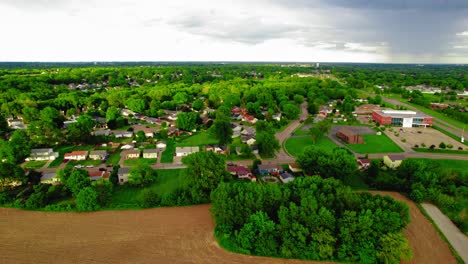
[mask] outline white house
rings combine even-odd
[[[144,149],[143,152],[143,158],[150,159],[156,159],[158,156],[158,150],[156,149]]]
[[[103,150],[94,150],[96,151],[91,151],[89,154],[89,158],[95,160],[102,160],[106,159],[108,155],[107,151]]]
[[[254,138],[251,138],[247,140],[246,143],[250,146],[254,145],[256,141]]]
[[[88,156],[88,151],[73,151],[69,153],[66,153],[64,156],[65,161],[66,160],[86,160]]]
[[[167,145],[165,144],[167,143],[161,142],[157,144],[156,147],[158,150],[165,150]]]
[[[133,136],[133,132],[131,131],[113,131],[113,135],[114,134],[116,138],[131,138]]]
[[[60,181],[57,177],[56,173],[47,173],[42,175],[40,179],[40,182],[46,184],[46,183],[51,184],[58,183]]]
[[[130,173],[130,168],[128,167],[122,167],[118,169],[118,180],[119,184],[123,184],[127,182],[128,182],[128,178]]]
[[[176,147],[176,155],[177,157],[181,157],[189,155],[196,152],[199,152],[199,147],[197,146],[193,146],[195,147]]]
[[[57,152],[53,152],[53,149],[49,148],[44,148],[46,149],[33,149],[32,148],[30,157],[26,158],[26,161],[37,160],[35,161],[48,160],[55,160],[59,155],[59,153]]]

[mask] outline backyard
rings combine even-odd
[[[41,168],[48,162],[46,161],[30,161],[26,163],[25,163],[23,167],[23,168],[28,169],[36,169]]]
[[[217,144],[218,140],[216,139],[206,131],[201,131],[176,143],[176,146],[180,147],[191,146],[201,146],[209,144]]]
[[[364,134],[360,135],[364,138],[364,144],[346,144],[349,148],[358,153],[364,154],[371,153],[393,153],[404,152],[401,148],[388,137],[384,134],[380,135],[372,134]]]
[[[157,178],[156,183],[146,188],[154,190],[157,194],[161,196],[174,190],[177,188],[186,184],[187,180],[184,173],[183,173],[185,169],[167,169],[165,170],[157,170]],[[110,202],[106,209],[137,209],[141,208],[138,202],[139,194],[145,189],[140,187],[131,187],[125,185],[121,186],[115,186],[112,197]]]
[[[64,154],[73,151],[81,151],[86,150],[88,151],[93,150],[94,147],[90,145],[86,145],[84,146],[65,146],[61,147],[56,150],[59,154],[59,155],[60,156],[50,163],[49,168],[55,168],[59,166],[63,161],[64,157]]]
[[[133,166],[140,167],[146,165],[151,165],[156,164],[157,160],[158,159],[149,159],[139,158],[137,159],[128,159],[124,160],[124,165],[127,166]]]

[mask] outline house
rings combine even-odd
[[[133,132],[136,133],[142,130],[147,138],[154,137],[154,133],[156,132],[156,128],[152,128],[142,125],[133,125],[132,128],[133,128]]]
[[[247,122],[253,124],[255,124],[258,120],[258,119],[251,115],[245,115],[242,117],[242,121]]]
[[[214,145],[206,145],[205,148],[206,151],[214,152],[219,154],[224,155],[226,154],[227,147],[226,146]]]
[[[253,179],[254,176],[249,168],[243,166],[239,166],[236,165],[232,166],[227,166],[227,170],[232,174],[230,175],[236,176],[240,179]]]
[[[402,155],[386,155],[383,157],[383,161],[384,163],[388,168],[395,169],[399,167],[404,159],[404,156]]]
[[[381,110],[381,107],[379,105],[369,104],[364,104],[357,107],[354,113],[357,115],[372,115],[373,111],[380,110]]]
[[[71,151],[73,152],[66,153],[64,156],[64,160],[86,160],[88,156],[89,152],[87,151]]]
[[[371,160],[369,159],[358,159],[357,162],[357,164],[360,170],[364,170],[368,169],[369,165],[370,167]]]
[[[165,144],[167,143],[161,142],[157,144],[156,147],[157,149],[162,151],[165,150],[167,145]]]
[[[280,178],[283,183],[287,183],[290,182],[294,180],[294,178],[291,174],[287,172],[283,172],[282,174],[281,172],[279,176]]]
[[[344,141],[349,144],[362,144],[364,141],[363,137],[358,134],[354,132],[349,129],[344,128],[344,129],[339,130],[336,135]]]
[[[53,149],[49,148],[45,148],[43,149],[32,149],[31,152],[30,157],[26,158],[26,161],[30,161],[34,160],[37,161],[50,160],[54,160],[59,157],[59,153],[57,152],[53,152]]]
[[[43,184],[54,184],[59,182],[60,181],[55,172],[51,173],[47,173],[42,175],[40,179],[40,182]]]
[[[123,184],[127,182],[128,182],[128,178],[130,174],[130,168],[128,167],[122,167],[118,169],[118,180],[119,184]]]
[[[97,170],[93,169],[95,170],[89,170],[88,173],[89,176],[92,181],[103,179],[109,179],[110,175],[110,172]]]
[[[148,159],[157,159],[158,155],[158,150],[156,149],[144,149],[143,152],[143,158]]]
[[[302,170],[297,163],[289,163],[289,169],[294,173],[302,172]]]
[[[372,117],[374,121],[383,125],[388,125],[404,127],[412,127],[431,126],[433,122],[433,118],[423,113],[415,111],[399,110],[376,110],[372,112]]]
[[[97,130],[92,132],[92,135],[97,136],[109,136],[111,132],[109,129],[106,129],[102,130]]]
[[[106,150],[94,150],[96,151],[91,151],[89,154],[89,158],[95,160],[105,160],[107,158],[108,154]]]
[[[6,119],[8,126],[9,127],[13,129],[25,129],[26,127],[23,121],[22,117],[14,118],[10,117]]]
[[[112,131],[113,135],[114,133],[115,138],[131,138],[133,136],[133,132],[131,131]]]
[[[257,168],[259,173],[263,175],[265,174],[276,173],[277,173],[283,170],[282,168],[277,165],[269,164],[259,164]]]
[[[198,146],[194,146],[192,147],[176,147],[176,151],[175,153],[177,157],[181,157],[189,155],[196,152],[199,152],[199,148]]]
[[[254,145],[256,142],[257,141],[253,138],[251,138],[247,140],[246,143],[250,146]]]
[[[272,119],[277,121],[281,121],[282,114],[280,113],[276,113],[278,114],[274,114],[272,117]]]
[[[122,150],[127,150],[135,148],[134,147],[134,145],[132,144],[126,144],[122,146],[121,147]]]
[[[70,124],[79,122],[75,119],[70,119],[72,120],[67,120],[63,122],[63,128],[67,128]]]
[[[126,159],[138,159],[140,156],[140,150],[138,149],[131,149],[129,150],[125,150],[121,152],[121,155]]]
[[[133,111],[129,109],[125,109],[125,108],[121,110],[122,117],[123,116],[127,117],[131,115],[133,115],[131,116],[135,115],[135,111],[134,113]]]

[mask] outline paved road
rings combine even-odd
[[[451,221],[448,217],[443,214],[437,207],[431,204],[427,203],[422,203],[423,207],[439,228],[448,240],[453,247],[458,253],[465,263],[468,263],[468,240],[467,236],[460,231]]]
[[[301,104],[301,112],[300,117],[298,120],[294,120],[291,124],[282,131],[276,134],[275,135],[276,139],[279,141],[281,148],[277,154],[276,159],[284,161],[290,162],[294,160],[285,150],[283,146],[285,141],[289,138],[295,129],[301,125],[301,120],[306,120],[309,114],[308,115],[307,107],[307,103],[305,102]]]

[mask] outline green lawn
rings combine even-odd
[[[175,145],[174,141],[170,140],[167,140],[166,143],[166,149],[162,152],[161,157],[161,163],[172,163],[173,161],[174,156],[175,152]]]
[[[305,137],[292,137],[286,140],[284,148],[285,147],[287,151],[287,152],[291,154],[292,156],[296,157],[302,153],[305,147],[313,145],[323,148],[328,149],[332,149],[336,147],[337,147],[337,145],[327,137],[322,136],[318,138],[316,143],[314,144],[311,138],[312,137],[303,136]]]
[[[184,139],[179,142],[176,143],[176,146],[180,147],[193,146],[198,146],[210,144],[217,144],[218,140],[216,139],[206,131],[202,131],[197,133],[196,134]]]
[[[81,161],[70,161],[66,164],[69,166],[81,165],[88,166],[92,165],[93,166],[98,166],[102,164],[104,162],[101,160],[85,160]]]
[[[49,168],[55,168],[59,166],[63,161],[64,157],[64,154],[73,151],[79,151],[86,150],[88,151],[93,150],[94,147],[92,146],[87,145],[85,146],[65,146],[61,147],[56,150],[59,153],[59,157],[50,163]]]
[[[120,157],[121,150],[119,150],[109,156],[107,160],[106,159],[106,164],[112,164],[114,166],[118,165],[120,160],[121,156]]]
[[[141,208],[138,203],[138,195],[144,188],[135,187],[131,187],[124,185],[122,186],[115,186],[113,194],[111,200],[109,204],[105,209],[139,209]],[[148,187],[152,189],[161,196],[172,191],[178,187],[186,184],[187,180],[183,172],[186,169],[172,169],[170,170],[158,170],[158,175],[156,183]]]
[[[455,154],[468,155],[468,151],[454,149],[450,150],[451,149],[433,149],[433,150],[426,148],[411,148],[415,151],[418,152],[433,153],[450,154]]]
[[[348,147],[358,153],[364,154],[373,153],[390,153],[405,152],[401,148],[388,137],[384,134],[381,135],[363,134],[364,142],[363,144],[347,144]]]
[[[46,161],[31,161],[27,162],[24,166],[25,169],[36,169],[41,168],[48,162]]]
[[[439,163],[442,168],[447,169],[451,169],[459,171],[463,173],[468,174],[468,160],[459,160],[439,159],[437,160],[431,159],[430,159],[419,158],[414,160],[420,160],[429,163],[435,162]]]
[[[138,159],[130,159],[124,160],[124,165],[127,166],[138,166],[136,167],[147,165],[151,165],[156,164],[157,160],[158,159],[148,159],[140,158]]]

